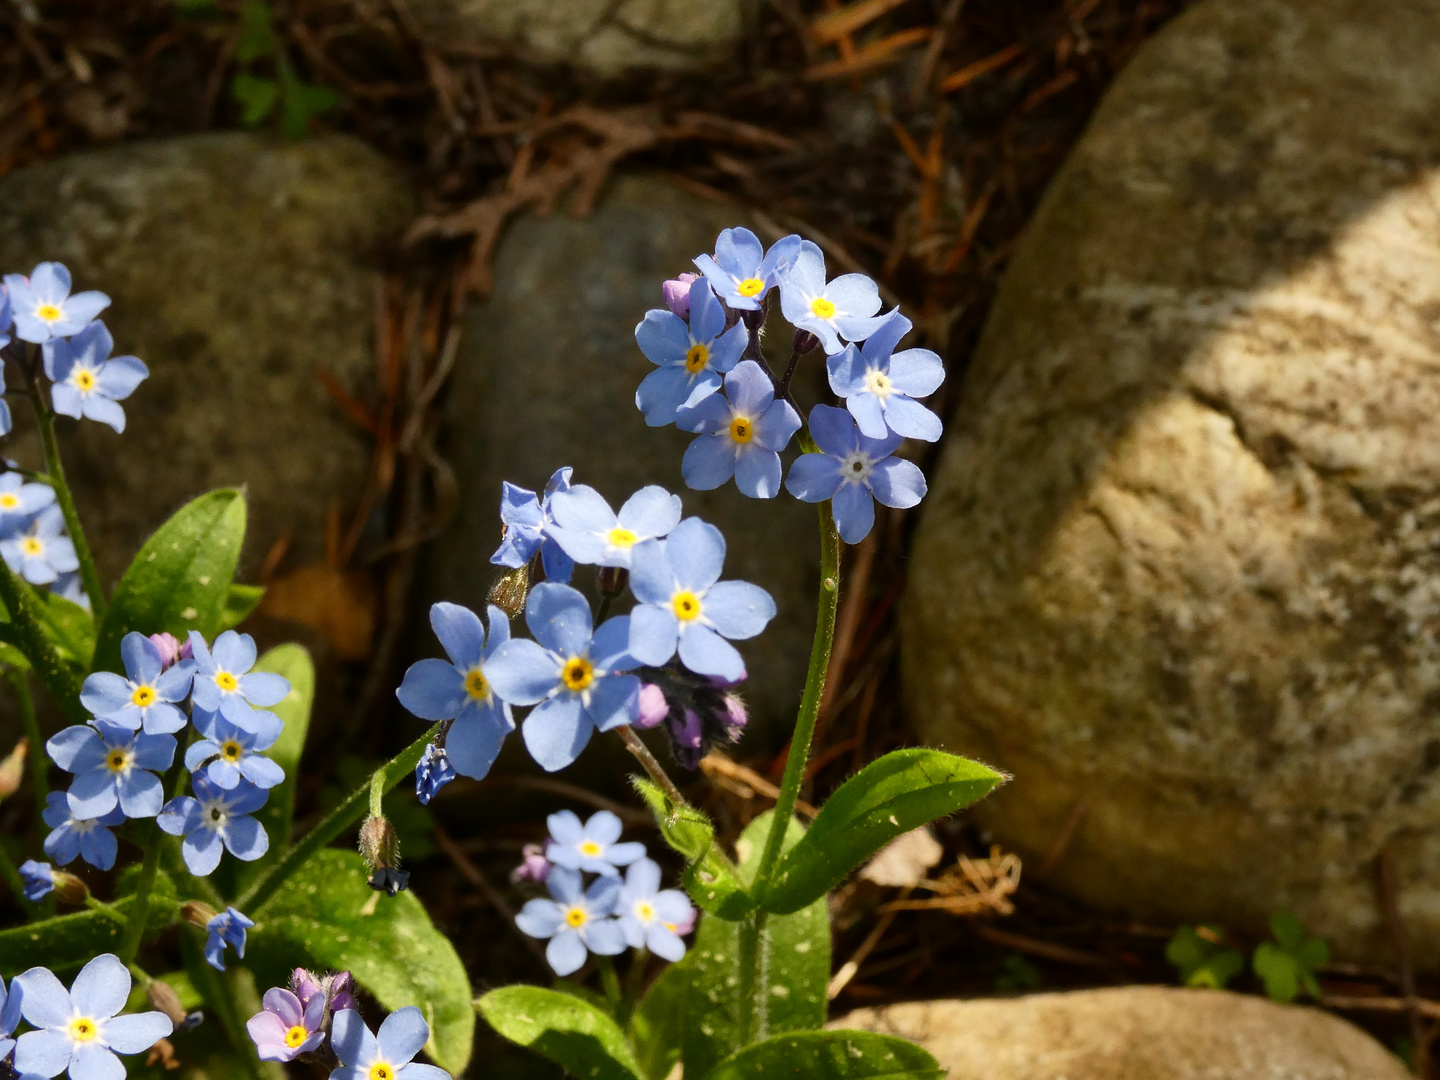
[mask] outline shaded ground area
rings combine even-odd
[[[314,816],[405,738],[392,697],[418,618],[412,586],[424,541],[445,523],[451,489],[433,445],[451,332],[466,301],[490,288],[490,252],[513,213],[586,213],[613,169],[644,170],[821,242],[833,266],[870,273],[915,319],[922,342],[943,355],[951,374],[934,405],[944,415],[961,391],[964,368],[1015,238],[1112,77],[1141,43],[1184,5],[1183,0],[877,0],[840,7],[838,0],[770,0],[733,65],[702,75],[647,75],[607,83],[488,51],[424,40],[402,0],[299,0],[274,5],[274,46],[306,85],[332,88],[339,102],[311,125],[352,132],[407,166],[423,195],[423,213],[395,253],[376,300],[377,360],[373,391],[358,398],[333,387],[335,403],[376,439],[370,485],[334,518],[326,546],[341,573],[288,610],[331,655],[318,731],[345,729],[347,754],[313,753],[302,780],[300,811]],[[93,144],[243,125],[245,106],[231,94],[237,72],[274,75],[275,55],[257,57],[238,3],[46,2],[41,15],[19,0],[0,10],[0,173]],[[834,1010],[909,998],[1175,980],[1162,953],[1175,928],[1136,925],[1086,912],[1044,888],[1075,821],[1008,901],[960,900],[966,918],[938,910],[880,913],[897,891],[863,883],[840,892],[834,906],[837,964],[857,960]],[[406,792],[392,799],[418,894],[455,940],[477,987],[547,976],[526,940],[505,925],[522,897],[506,880],[523,844],[542,839],[546,811],[625,797],[620,776],[598,795],[547,778],[493,776],[483,787],[459,780],[426,812]],[[903,588],[911,518],[888,514],[849,561],[839,643],[810,776],[821,797],[862,763],[911,740],[896,688],[894,606]],[[763,808],[783,761],[748,759],[742,744],[734,767],[721,762],[694,791],[732,835]],[[1329,969],[1324,989],[1336,998],[1395,999],[1399,976],[1379,961]],[[988,860],[989,842],[960,820],[938,828],[949,868],[959,855]],[[1411,1032],[1402,1009],[1381,1006],[1348,1013],[1392,1046]],[[955,896],[981,895],[991,880],[977,862],[968,880],[956,872]],[[5,833],[22,836],[32,827],[21,805],[0,808]],[[374,623],[338,643],[335,609]],[[643,815],[621,806],[636,836],[658,844]],[[285,579],[284,546],[267,558],[266,580]],[[295,628],[271,620],[251,629],[277,641]]]

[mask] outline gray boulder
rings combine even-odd
[[[1440,1],[1208,0],[1180,16],[1130,61],[1043,201],[1013,260],[974,360],[918,535],[903,623],[907,708],[928,741],[993,762],[1016,779],[974,811],[1004,843],[1040,858],[1079,804],[1087,812],[1052,880],[1088,902],[1156,919],[1216,920],[1263,933],[1267,915],[1286,906],[1347,953],[1386,947],[1375,887],[1375,860],[1388,845],[1398,866],[1400,908],[1422,961],[1440,964],[1440,242]]]

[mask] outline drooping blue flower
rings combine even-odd
[[[500,646],[487,663],[487,675],[498,696],[515,705],[536,705],[522,725],[522,737],[531,755],[547,771],[555,771],[574,762],[596,730],[605,731],[628,724],[637,715],[640,680],[627,672],[638,664],[625,653],[630,634],[628,616],[613,617],[592,631],[593,619],[586,597],[568,586],[545,582],[531,590],[526,605],[526,623],[536,640],[513,639]]]
[[[283,782],[285,775],[282,767],[263,755],[279,738],[283,731],[283,721],[271,711],[254,710],[251,715],[255,731],[248,730],[232,723],[221,714],[209,712],[197,706],[194,711],[195,727],[204,738],[191,744],[185,755],[185,767],[193,772],[203,769],[211,783],[225,790],[233,790],[245,779],[261,789],[269,789]]]
[[[701,434],[688,447],[681,462],[685,483],[694,490],[710,490],[721,486],[733,477],[741,493],[753,498],[772,498],[779,494],[782,474],[779,455],[802,425],[799,416],[786,400],[775,398],[773,383],[756,362],[747,360],[740,363],[725,377],[724,390],[679,413],[676,422],[680,429]]]
[[[237,958],[244,959],[248,931],[255,923],[231,905],[206,923],[207,937],[203,952],[208,963],[217,970],[225,972],[224,949],[227,944],[234,948]]]
[[[620,925],[629,946],[633,948],[643,947],[669,961],[676,962],[683,958],[686,948],[677,930],[693,923],[694,910],[683,892],[672,889],[660,890],[661,872],[659,865],[649,858],[642,858],[629,865],[617,907]]]
[[[334,1015],[331,1044],[342,1065],[330,1073],[330,1080],[450,1080],[449,1074],[438,1067],[414,1062],[412,1058],[422,1050],[429,1038],[429,1028],[420,1009],[415,1006],[406,1006],[390,1014],[381,1024],[377,1034],[372,1034],[356,1010],[350,1009],[340,1010]]]
[[[16,336],[27,342],[43,344],[57,337],[66,337],[79,333],[111,303],[109,297],[97,291],[88,291],[71,294],[71,275],[65,266],[56,262],[42,262],[35,267],[28,279],[20,274],[6,274],[3,279],[11,301]]]
[[[54,872],[51,864],[31,859],[19,864],[18,871],[24,890],[24,898],[37,903],[55,889]]]
[[[454,719],[445,738],[445,757],[456,772],[475,779],[485,778],[496,759],[507,735],[516,728],[510,705],[497,694],[488,677],[488,666],[499,648],[510,639],[509,621],[504,612],[494,605],[488,606],[489,636],[475,612],[457,604],[442,602],[432,605],[430,617],[432,627],[450,661],[430,657],[411,665],[395,694],[403,706],[419,718],[432,721]]]
[[[127,417],[119,402],[129,397],[149,373],[145,363],[133,356],[109,356],[115,343],[103,322],[94,321],[69,339],[56,337],[43,345],[44,370],[52,381],[51,400],[55,412],[78,419],[83,417],[107,424],[117,432],[124,432]]]
[[[110,814],[117,806],[129,818],[152,818],[162,809],[163,793],[160,778],[155,774],[169,768],[177,748],[174,736],[167,734],[154,735],[134,731],[106,720],[96,719],[90,726],[78,725],[65,728],[47,741],[46,748],[49,755],[61,769],[76,774],[67,796],[71,814],[80,819],[98,819]]]
[[[10,529],[22,526],[26,519],[55,502],[55,491],[48,483],[26,482],[20,473],[15,471],[0,472],[0,534],[8,533]],[[3,391],[3,381],[0,381],[0,391]]]
[[[37,1029],[18,1037],[13,1067],[21,1076],[53,1077],[68,1069],[70,1080],[123,1080],[126,1069],[116,1056],[142,1053],[173,1032],[172,1022],[165,1014],[155,1011],[119,1016],[131,990],[131,974],[116,956],[108,953],[95,957],[81,969],[68,992],[51,970],[37,966],[16,977],[11,987],[20,986],[22,1016]]]
[[[787,321],[799,329],[807,330],[819,338],[827,354],[839,353],[843,349],[842,338],[848,341],[862,341],[879,328],[884,318],[875,316],[881,305],[878,288],[870,278],[858,273],[844,274],[826,284],[824,258],[818,246],[809,241],[802,241],[800,251],[780,283],[782,312]]]
[[[131,631],[121,641],[121,656],[126,673],[124,677],[112,672],[96,672],[86,677],[80,695],[81,703],[94,715],[133,730],[142,729],[149,734],[179,733],[186,725],[186,717],[175,703],[183,701],[190,691],[194,665],[185,662],[166,669],[159,648],[145,635]]]
[[[118,806],[108,814],[95,818],[79,818],[71,810],[66,793],[51,792],[46,796],[47,806],[42,816],[44,821],[52,830],[44,840],[43,849],[60,866],[68,865],[78,857],[101,871],[113,868],[117,852],[117,841],[110,829],[126,820],[125,814]]]
[[[629,568],[633,547],[644,540],[663,537],[680,521],[681,500],[657,485],[645,486],[630,497],[617,515],[597,490],[585,485],[578,485],[566,492],[557,494],[551,504],[555,523],[548,531],[575,562],[581,564]]]
[[[914,463],[890,456],[903,440],[895,433],[884,439],[871,439],[862,434],[848,411],[829,406],[816,405],[810,415],[810,432],[821,452],[803,454],[793,463],[786,481],[787,491],[804,502],[820,502],[830,498],[840,536],[847,543],[856,544],[873,528],[875,499],[889,507],[904,509],[918,504],[928,490],[923,473]]]
[[[546,847],[545,856],[551,863],[570,869],[610,876],[619,876],[618,866],[628,865],[646,854],[644,845],[637,842],[617,843],[622,831],[622,823],[616,815],[606,810],[598,811],[582,824],[577,815],[567,809],[550,815],[547,820],[552,842]]]
[[[449,761],[446,749],[433,743],[427,745],[416,768],[416,795],[421,805],[427,805],[441,789],[455,778],[456,773]]]
[[[892,434],[934,443],[944,430],[939,417],[916,400],[934,392],[945,379],[944,365],[937,354],[927,349],[910,349],[894,354],[893,349],[912,326],[911,322],[896,309],[861,346],[849,344],[842,353],[827,358],[829,383],[856,421],[862,436],[881,440]]]
[[[322,993],[312,995],[307,1003],[302,1003],[299,997],[289,989],[273,987],[262,998],[263,1011],[251,1017],[246,1024],[248,1034],[255,1043],[259,1060],[287,1062],[318,1049],[326,1035],[323,1024],[326,1012],[326,996]]]
[[[21,1019],[20,1013],[21,995],[12,984],[8,994],[4,978],[0,976],[0,1060],[6,1059],[14,1047],[15,1041],[12,1036]]]
[[[634,398],[648,425],[656,428],[675,422],[677,410],[695,405],[720,389],[723,375],[733,369],[748,341],[747,328],[740,322],[726,330],[726,313],[703,277],[691,283],[689,297],[690,322],[665,309],[650,309],[635,330],[636,341],[645,356],[658,367],[643,379]]]
[[[717,528],[696,518],[688,518],[675,528],[666,540],[647,542],[634,553],[630,586],[638,602],[630,615],[629,652],[639,663],[658,668],[678,652],[681,662],[694,673],[735,681],[745,676],[744,658],[727,640],[744,640],[758,635],[776,614],[775,602],[764,589],[744,581],[719,581],[727,546]]]
[[[78,569],[79,563],[72,540],[63,534],[64,522],[60,507],[51,505],[41,510],[20,528],[0,540],[0,554],[10,568],[32,584],[41,585],[56,581],[61,574]]]
[[[263,856],[268,849],[268,836],[261,824],[250,815],[266,803],[268,793],[243,779],[234,789],[228,791],[214,784],[202,773],[191,777],[195,797],[183,796],[172,800],[164,806],[157,819],[160,828],[171,835],[183,836],[182,855],[192,874],[203,877],[211,873],[219,864],[223,848],[242,861],[252,861]]]
[[[92,606],[88,594],[84,592],[83,582],[78,572],[71,571],[60,575],[48,588],[51,593],[79,606],[88,612],[92,611]]]
[[[717,239],[714,256],[700,255],[693,260],[728,306],[734,310],[758,309],[766,294],[790,269],[802,246],[801,238],[794,234],[781,238],[766,252],[757,236],[746,227],[724,229]]]
[[[195,666],[192,691],[194,704],[204,710],[222,713],[232,724],[256,732],[261,721],[254,716],[255,708],[264,709],[279,704],[290,692],[290,684],[283,676],[273,673],[251,671],[258,654],[252,636],[227,629],[217,637],[212,648],[208,647],[199,632],[192,630],[189,635]]]
[[[578,871],[555,865],[547,875],[546,885],[553,899],[534,898],[528,901],[516,918],[518,929],[532,937],[549,940],[546,950],[547,961],[558,976],[566,976],[581,968],[590,951],[600,955],[619,955],[626,947],[624,932],[613,916],[621,890],[621,883],[617,877],[603,876],[595,879],[587,889],[582,889],[582,877]]]
[[[573,573],[573,563],[554,540],[546,534],[546,527],[554,523],[550,511],[552,498],[556,493],[568,490],[573,469],[563,466],[553,474],[541,497],[534,492],[506,482],[502,484],[500,515],[504,527],[501,544],[490,558],[492,564],[516,568],[525,566],[539,551],[546,579],[553,582],[568,583]]]

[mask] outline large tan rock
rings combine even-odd
[[[1260,998],[1217,991],[1146,987],[1129,987],[991,1000],[917,1002],[852,1012],[831,1025],[895,1035],[917,1042],[935,1056],[950,1080],[1407,1080],[1410,1074],[1403,1064],[1370,1036],[1334,1016],[1312,1008],[1278,1005]]]
[[[928,740],[1013,771],[1016,780],[975,810],[1001,840],[1032,856],[1045,852],[1078,802],[1089,809],[1053,880],[1089,902],[1158,918],[1214,920],[1261,930],[1267,913],[1289,906],[1346,952],[1383,946],[1373,864],[1390,844],[1400,872],[1400,906],[1423,962],[1440,963],[1440,306],[1440,3],[1436,0],[1208,0],[1174,21],[1123,72],[1043,202],[1016,254],[980,344],[920,528],[904,618],[904,681],[910,711]]]

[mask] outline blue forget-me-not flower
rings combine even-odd
[[[419,718],[432,721],[454,719],[445,737],[444,754],[454,771],[477,780],[487,776],[508,734],[515,729],[510,705],[497,694],[487,675],[487,666],[500,647],[511,638],[508,619],[503,611],[494,605],[488,605],[489,635],[473,610],[444,601],[431,606],[430,624],[450,660],[426,658],[410,666],[396,694],[402,705]]]
[[[644,487],[631,496],[616,514],[598,491],[586,485],[578,485],[564,493],[558,493],[551,502],[555,523],[549,533],[577,564],[630,568],[633,547],[646,540],[665,536],[681,520],[681,500],[655,484]]]
[[[546,579],[553,582],[568,583],[573,573],[573,562],[547,533],[547,527],[553,523],[551,515],[551,500],[556,493],[568,490],[573,470],[569,467],[561,467],[551,476],[542,496],[507,482],[503,482],[500,515],[504,528],[501,544],[490,558],[492,564],[516,568],[524,567],[539,551]]]
[[[55,502],[55,491],[50,485],[36,482],[25,482],[21,474],[15,471],[0,472],[0,532],[6,532],[27,518]],[[0,381],[0,391],[3,391],[3,381]]]
[[[109,297],[97,291],[88,291],[71,294],[71,275],[65,266],[56,262],[42,262],[35,267],[29,278],[16,274],[4,275],[4,282],[10,296],[16,336],[27,342],[43,344],[57,337],[66,337],[80,333],[110,302]]]
[[[195,797],[181,796],[166,804],[156,820],[160,828],[171,835],[183,836],[182,855],[187,866],[195,876],[207,876],[218,866],[224,849],[243,861],[252,861],[263,856],[268,849],[268,836],[261,824],[251,815],[266,802],[269,793],[244,780],[231,790],[222,789],[201,773],[191,777]]]
[[[118,806],[109,813],[96,818],[78,818],[70,808],[68,797],[62,792],[50,792],[46,798],[47,806],[42,816],[44,821],[52,830],[44,840],[43,849],[58,865],[66,866],[78,857],[101,871],[113,868],[117,852],[117,841],[110,829],[126,820],[125,814]]]
[[[634,948],[645,948],[671,962],[682,960],[686,950],[678,932],[682,928],[693,924],[694,910],[683,892],[672,889],[660,890],[661,868],[650,858],[641,858],[631,864],[627,871],[616,909],[627,944]]]
[[[432,742],[426,746],[415,772],[416,796],[421,805],[427,805],[441,789],[455,778],[456,773],[450,763],[446,749]]]
[[[78,725],[65,728],[50,739],[45,746],[49,755],[61,769],[76,774],[68,793],[68,803],[74,816],[84,819],[102,818],[118,806],[128,818],[155,817],[163,805],[163,792],[160,778],[154,773],[166,770],[173,760],[177,744],[174,736],[167,734],[154,735],[134,731],[106,720],[95,719],[90,726]]]
[[[0,554],[11,569],[22,576],[29,583],[38,585],[54,583],[63,574],[78,569],[79,563],[72,540],[63,535],[64,523],[60,507],[51,505],[46,507],[33,516],[25,526],[0,541]]]
[[[37,1029],[21,1035],[16,1042],[14,1068],[23,1077],[53,1077],[68,1069],[70,1080],[122,1080],[126,1071],[116,1054],[140,1054],[174,1031],[171,1019],[157,1011],[117,1016],[130,995],[131,974],[117,956],[107,953],[94,958],[81,969],[68,992],[51,970],[37,966],[16,977],[11,988],[20,987],[22,1016]]]
[[[21,1019],[20,1014],[21,993],[14,990],[13,983],[8,993],[4,978],[0,976],[0,1060],[4,1060],[14,1048],[15,1042],[12,1036]]]
[[[731,370],[740,359],[748,340],[746,327],[740,322],[726,330],[726,313],[704,277],[691,283],[689,295],[689,322],[669,310],[650,309],[635,330],[636,341],[644,355],[658,367],[642,380],[634,399],[649,426],[663,426],[674,422],[679,409],[693,406],[720,389],[723,375]]]
[[[254,922],[234,907],[230,906],[206,922],[207,939],[202,950],[207,961],[216,970],[225,971],[224,950],[227,944],[234,948],[238,958],[244,959],[247,937],[247,930],[254,926]]]
[[[725,378],[724,390],[679,413],[676,422],[681,429],[701,434],[688,446],[682,461],[682,473],[688,486],[699,491],[719,488],[733,477],[740,492],[752,498],[774,498],[780,491],[782,471],[778,456],[801,426],[801,418],[785,399],[776,399],[772,381],[755,361],[741,361]]]
[[[128,397],[149,374],[147,366],[135,356],[110,357],[114,341],[102,322],[91,323],[68,340],[57,337],[43,345],[45,373],[52,380],[51,401],[55,412],[78,419],[83,417],[107,424],[117,432],[123,432],[126,424],[125,412],[118,402]]]
[[[854,418],[862,435],[872,439],[885,439],[890,433],[934,443],[944,429],[939,417],[916,400],[934,392],[944,380],[944,366],[938,355],[927,349],[910,349],[894,354],[895,345],[913,327],[910,321],[896,310],[859,346],[851,344],[841,353],[827,358],[829,384]]]
[[[578,816],[569,809],[549,815],[547,822],[552,842],[546,846],[545,857],[550,863],[570,869],[610,876],[619,876],[617,867],[632,863],[645,855],[644,845],[638,842],[617,843],[622,832],[622,823],[614,813],[604,810],[598,811],[582,824]]]
[[[595,879],[587,889],[582,888],[582,877],[579,871],[555,865],[547,875],[546,885],[553,899],[539,898],[528,900],[516,918],[518,929],[532,937],[549,940],[546,950],[547,961],[556,974],[563,977],[576,971],[583,965],[590,951],[600,955],[619,955],[626,947],[624,932],[613,916],[621,891],[621,883],[617,877],[603,876]]]
[[[497,695],[515,705],[536,705],[522,725],[522,737],[532,757],[547,771],[555,771],[573,763],[597,729],[603,731],[626,725],[637,715],[640,679],[625,673],[638,664],[625,652],[630,635],[628,616],[611,618],[594,630],[591,608],[583,595],[569,586],[546,582],[531,590],[526,605],[526,622],[535,640],[513,639],[500,646],[485,667]]]
[[[638,602],[630,615],[629,654],[640,663],[659,668],[678,652],[681,662],[694,673],[736,681],[746,674],[742,656],[726,639],[742,640],[757,636],[777,613],[774,601],[764,589],[743,581],[719,581],[727,546],[717,528],[694,517],[681,522],[665,541],[651,541],[635,551],[630,586]]]
[[[801,249],[780,285],[782,314],[794,327],[811,332],[819,338],[827,354],[834,354],[843,350],[842,338],[848,341],[863,341],[879,327],[884,318],[874,316],[881,304],[878,288],[870,278],[858,273],[845,274],[826,284],[823,254],[816,244],[802,240]]]
[[[871,439],[861,433],[849,411],[817,404],[810,414],[810,432],[821,452],[803,454],[792,464],[786,483],[788,492],[805,502],[820,502],[830,498],[838,530],[845,543],[856,544],[868,534],[874,522],[874,500],[897,509],[911,508],[922,500],[927,490],[924,474],[914,463],[890,456],[903,439],[895,433],[883,439]]]
[[[381,1024],[376,1034],[372,1034],[356,1010],[347,1009],[336,1012],[333,1020],[331,1044],[342,1065],[330,1073],[330,1080],[450,1080],[448,1073],[438,1067],[414,1062],[412,1058],[422,1050],[429,1038],[429,1028],[420,1009],[415,1006],[406,1006],[390,1014]]]
[[[37,903],[54,890],[55,885],[53,868],[51,864],[31,859],[21,863],[17,869],[23,888],[23,894],[26,899]]]
[[[693,260],[726,304],[733,310],[756,310],[767,293],[790,269],[802,246],[801,238],[794,234],[781,238],[765,253],[760,241],[752,231],[743,227],[724,229],[717,239],[714,256],[700,255]]]
[[[232,724],[254,731],[260,722],[254,715],[255,708],[267,708],[283,701],[290,691],[290,684],[284,677],[273,673],[251,671],[258,654],[252,636],[228,629],[217,637],[211,649],[197,630],[189,634],[195,667],[192,692],[194,704],[204,710],[222,713]]]
[[[262,789],[268,789],[282,783],[285,774],[281,766],[263,755],[281,736],[284,725],[280,718],[269,711],[254,710],[251,715],[253,731],[233,724],[220,713],[213,713],[196,706],[194,718],[195,727],[204,738],[191,744],[185,755],[185,767],[193,772],[203,769],[209,780],[222,789],[233,790],[245,779]]]
[[[112,672],[96,672],[86,677],[80,695],[81,703],[94,715],[133,730],[142,729],[149,734],[179,733],[186,725],[186,717],[176,703],[183,701],[190,691],[193,667],[188,661],[165,669],[160,650],[147,636],[131,631],[121,641],[121,656],[126,673],[123,677]]]

